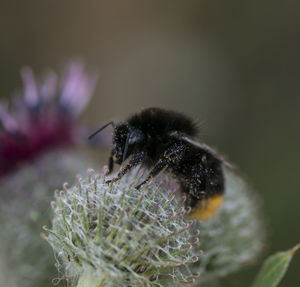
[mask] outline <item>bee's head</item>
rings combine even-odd
[[[114,129],[113,140],[112,158],[115,163],[120,164],[126,160],[133,152],[135,152],[139,145],[141,145],[142,141],[143,141],[144,137],[143,133],[139,130],[125,123],[122,124],[116,125]]]
[[[123,162],[123,156],[127,138],[128,134],[128,125],[125,124],[115,125],[113,136],[113,145],[112,152],[113,160],[115,163],[120,164]],[[128,157],[129,155],[127,151]]]
[[[91,139],[105,128],[110,125],[112,125],[114,129],[113,136],[113,146],[109,160],[108,167],[108,173],[111,173],[113,169],[114,163],[121,164],[132,154],[138,151],[142,148],[143,142],[145,137],[142,131],[126,123],[119,124],[117,125],[113,122],[109,122],[104,125],[88,137]]]

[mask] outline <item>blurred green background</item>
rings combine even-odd
[[[20,84],[19,68],[29,64],[38,73],[45,71],[45,67],[57,68],[65,61],[73,57],[82,57],[89,66],[99,70],[100,79],[96,94],[82,121],[96,127],[109,119],[120,119],[144,107],[157,106],[179,110],[199,120],[202,130],[201,138],[221,151],[246,174],[250,182],[264,198],[264,206],[269,229],[269,244],[265,255],[280,250],[288,249],[300,241],[300,176],[299,135],[300,80],[300,3],[296,1],[256,1],[211,0],[195,1],[33,1],[1,1],[0,22],[0,60],[1,98],[9,97]],[[222,281],[221,286],[248,286],[257,270],[256,265]],[[299,286],[300,257],[298,253],[280,287]]]

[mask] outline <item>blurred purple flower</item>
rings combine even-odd
[[[75,142],[75,136],[79,129],[76,120],[88,103],[94,91],[97,79],[97,75],[87,73],[82,62],[70,62],[67,66],[59,82],[55,73],[49,72],[41,82],[37,81],[31,68],[26,67],[21,70],[21,74],[23,82],[23,91],[16,94],[13,100],[13,106],[10,110],[7,103],[0,104],[0,177],[8,173],[18,167],[22,162],[33,159],[42,152],[50,148],[68,145]]]

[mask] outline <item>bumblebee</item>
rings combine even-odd
[[[144,166],[150,170],[149,174],[145,180],[136,187],[138,189],[162,172],[166,171],[172,174],[178,181],[180,185],[181,191],[187,195],[187,205],[191,207],[190,217],[194,218],[200,221],[212,217],[218,209],[222,203],[225,187],[224,173],[223,166],[225,162],[223,158],[217,154],[215,150],[204,144],[196,141],[198,130],[194,121],[185,115],[177,112],[158,108],[147,108],[138,113],[131,116],[124,122],[117,124],[113,122],[109,122],[94,133],[89,137],[91,138],[109,125],[113,125],[113,147],[109,158],[108,169],[108,173],[112,172],[115,163],[120,165],[128,159],[128,163],[119,172],[117,176],[107,182],[107,183],[119,180],[129,171],[136,166],[140,165]]]

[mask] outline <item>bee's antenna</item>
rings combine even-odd
[[[112,120],[111,122],[109,122],[104,125],[93,133],[88,137],[89,140],[99,133],[100,132],[105,128],[110,125],[114,126],[112,127],[115,128],[115,124]]]

